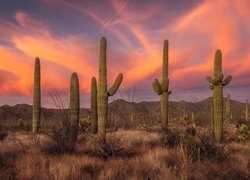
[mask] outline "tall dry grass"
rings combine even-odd
[[[236,142],[227,145],[231,150],[231,157],[229,161],[221,162],[210,159],[205,159],[195,160],[189,155],[182,144],[173,148],[164,146],[160,143],[161,137],[160,132],[152,132],[137,130],[132,131],[118,130],[118,131],[107,134],[107,139],[110,143],[110,147],[113,151],[120,150],[107,158],[102,158],[102,156],[96,156],[90,153],[100,153],[101,149],[98,136],[90,134],[81,134],[78,138],[78,145],[74,154],[68,154],[54,155],[41,152],[41,144],[49,140],[49,136],[44,135],[34,136],[24,133],[10,133],[0,144],[0,151],[1,155],[0,164],[0,179],[94,179],[172,179],[249,179],[250,175],[250,148],[249,141],[244,143]]]

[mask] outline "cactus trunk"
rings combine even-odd
[[[91,128],[93,133],[97,133],[97,126],[98,128],[97,123],[97,86],[96,79],[94,76],[91,80],[91,106],[90,104],[91,110],[90,108],[91,114]]]
[[[169,101],[169,95],[171,92],[170,90],[169,92],[169,88],[168,69],[168,42],[166,39],[164,42],[163,52],[163,56],[162,75],[162,81],[161,85],[157,79],[155,79],[152,85],[154,90],[157,95],[161,95],[161,113],[162,123],[162,127],[167,128],[168,126],[168,119]]]
[[[76,144],[77,140],[79,124],[80,112],[80,108],[79,91],[79,82],[78,77],[76,73],[72,73],[71,77],[70,86],[70,116],[71,132],[68,133],[72,133],[72,137],[71,135],[72,141],[72,148],[74,148]]]
[[[227,78],[223,79],[224,77],[222,71],[222,58],[221,51],[219,50],[217,50],[215,54],[214,65],[214,77],[212,78],[208,76],[207,79],[208,82],[212,84],[208,87],[213,90],[213,116],[214,120],[213,122],[214,126],[214,130],[215,138],[217,142],[221,142],[223,139],[223,86],[225,86],[230,83],[231,79],[232,81],[232,77],[230,74]]]
[[[232,114],[231,109],[231,99],[229,93],[226,100],[226,119],[228,123],[231,123],[232,118],[231,117]]]
[[[100,49],[99,66],[98,93],[98,101],[97,99],[98,105],[98,132],[101,137],[105,137],[106,133],[106,126],[108,111],[108,103],[107,84],[107,77],[106,58],[106,39],[104,38],[102,38],[100,44]]]
[[[218,85],[214,87],[214,94],[213,92],[214,97],[213,101],[214,105],[214,124],[215,138],[219,143],[223,138],[223,96],[222,85]]]
[[[246,107],[245,112],[245,118],[247,122],[249,118],[248,115],[248,100],[246,100],[246,105],[245,109]]]
[[[39,58],[37,58],[35,59],[34,76],[34,84],[33,101],[33,116],[32,129],[33,133],[38,133],[40,125],[41,113],[41,93],[40,76],[40,62]]]

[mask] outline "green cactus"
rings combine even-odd
[[[192,123],[195,123],[195,116],[193,111],[191,114],[191,117]]]
[[[91,116],[91,128],[93,133],[97,133],[97,127],[98,129],[97,122],[98,122],[97,119],[97,84],[96,79],[94,76],[91,80],[91,105],[90,103],[91,110],[90,108]]]
[[[68,133],[72,133],[71,136],[71,140],[72,146],[70,147],[74,148],[76,144],[77,140],[79,124],[80,112],[80,108],[79,91],[79,82],[77,73],[73,72],[75,73],[72,73],[70,83],[70,120],[71,132]]]
[[[222,55],[220,50],[217,50],[215,54],[214,65],[214,77],[207,76],[207,81],[212,84],[208,87],[213,90],[213,102],[214,124],[214,130],[215,138],[217,142],[221,142],[223,138],[223,86],[224,86],[228,85],[231,81],[232,80],[232,76],[230,74],[227,78],[223,79],[224,77],[222,71]]]
[[[33,99],[33,112],[32,129],[33,133],[38,133],[40,125],[41,113],[41,92],[40,75],[40,62],[39,58],[37,58],[35,59],[34,74],[34,82]]]
[[[105,37],[102,37],[100,41],[100,48],[99,65],[98,84],[97,100],[98,112],[98,133],[101,138],[105,138],[106,136],[106,125],[108,113],[108,97],[114,95],[118,89],[121,83],[123,78],[123,74],[120,73],[117,77],[115,81],[109,90],[107,90],[107,76],[106,59],[106,55],[107,41]]]
[[[168,124],[168,118],[169,100],[169,96],[171,93],[171,91],[169,91],[169,87],[168,68],[168,41],[166,39],[164,42],[163,53],[163,57],[162,76],[162,82],[161,85],[157,79],[156,78],[152,84],[154,90],[156,94],[161,96],[161,113],[162,123],[162,127],[167,128]]]
[[[249,118],[248,115],[248,100],[246,100],[245,107],[245,118],[247,122]]]
[[[184,107],[182,117],[185,121],[189,121],[190,119],[190,114],[186,111],[186,107]]]
[[[232,119],[231,118],[232,114],[231,107],[231,103],[230,94],[227,95],[226,104],[226,121],[229,123],[231,123]]]

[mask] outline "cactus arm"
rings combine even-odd
[[[219,82],[217,78],[213,79],[212,77],[208,76],[206,78],[207,82],[208,82],[216,86],[217,84],[218,86],[218,82]]]
[[[32,129],[33,133],[38,133],[40,124],[41,112],[41,93],[40,76],[41,76],[40,71],[40,59],[38,58],[35,59],[34,76],[34,84],[33,101],[33,115]]]
[[[113,96],[117,91],[121,83],[123,78],[123,74],[121,73],[119,74],[118,75],[116,79],[113,84],[108,91],[108,96]]]
[[[90,103],[91,102],[90,106],[91,116],[91,124],[92,132],[95,133],[97,132],[97,127],[98,129],[97,124],[98,120],[96,119],[98,118],[97,115],[97,84],[96,79],[94,76],[91,80],[91,99]]]
[[[72,136],[72,143],[75,145],[77,141],[78,130],[79,126],[80,110],[79,92],[79,82],[77,73],[73,72],[75,73],[72,73],[70,83],[70,116]]]
[[[218,75],[218,79],[217,79],[220,83],[222,81],[224,76],[222,72],[221,71]]]
[[[209,85],[209,89],[214,90],[214,85]]]
[[[232,76],[230,74],[228,77],[223,80],[222,85],[224,86],[228,85],[231,81],[232,80]]]
[[[155,79],[152,84],[152,86],[154,90],[157,95],[162,95],[163,92],[161,88],[161,84],[159,83],[158,79]]]
[[[208,76],[206,76],[206,78],[207,82],[212,83],[214,82],[212,77]]]

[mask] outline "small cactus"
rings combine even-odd
[[[248,121],[248,100],[246,100],[246,112],[245,110],[246,121]]]
[[[169,101],[169,96],[171,93],[171,91],[169,91],[169,87],[168,68],[168,41],[166,40],[164,42],[163,53],[163,57],[162,76],[162,83],[159,83],[158,79],[155,79],[152,84],[154,90],[156,94],[161,96],[161,111],[162,123],[162,127],[167,128],[168,124],[168,119]]]
[[[33,133],[38,133],[40,125],[41,113],[41,92],[40,75],[40,62],[39,58],[37,58],[35,59],[34,74],[34,82],[33,99],[33,107],[32,124],[32,129]]]
[[[72,148],[74,148],[76,144],[77,140],[79,126],[80,110],[79,90],[79,82],[77,73],[73,72],[75,73],[72,73],[70,83],[70,118],[71,132],[68,133],[72,133],[71,136],[72,144]]]
[[[98,119],[97,114],[97,84],[96,79],[94,76],[91,80],[91,105],[90,103],[91,110],[90,108],[91,116],[91,128],[93,133],[97,133],[97,128],[98,128],[97,124],[98,122],[97,117]]]
[[[217,142],[221,142],[223,138],[223,86],[224,86],[228,85],[231,81],[232,80],[232,76],[230,75],[226,78],[224,80],[224,76],[222,72],[222,55],[220,50],[217,50],[215,54],[214,65],[214,77],[207,76],[207,81],[212,84],[208,87],[212,90],[213,90],[213,102],[214,124],[214,130],[215,138]]]
[[[226,100],[226,121],[229,123],[231,123],[232,119],[231,118],[232,114],[231,107],[231,101],[230,96],[228,93]]]
[[[106,55],[107,41],[105,37],[102,37],[100,41],[100,50],[99,65],[98,84],[97,100],[98,114],[98,133],[101,138],[105,138],[106,136],[106,125],[108,114],[108,97],[114,95],[118,89],[121,83],[123,78],[123,74],[120,73],[117,77],[115,81],[109,90],[107,90],[107,74],[106,59]]]

